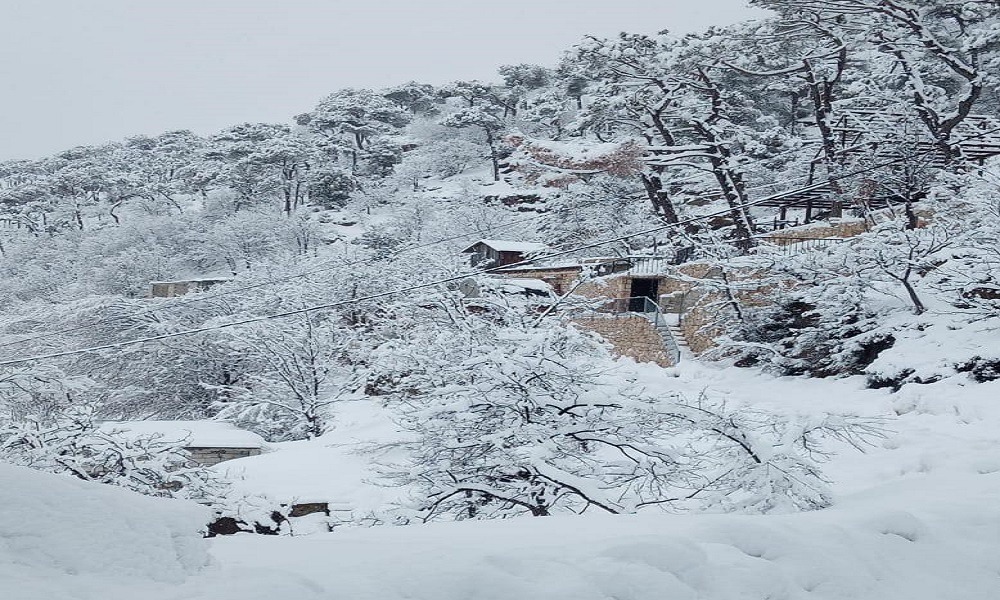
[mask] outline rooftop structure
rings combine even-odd
[[[461,252],[471,255],[472,266],[499,267],[522,262],[531,254],[541,252],[548,248],[545,244],[534,242],[525,242],[506,240],[493,240],[483,239],[466,248]]]
[[[945,164],[946,157],[927,129],[912,115],[879,108],[855,108],[838,110],[836,122],[831,128],[836,136],[838,156],[845,160],[853,156],[869,155],[876,163],[918,161],[923,167],[940,168]],[[821,180],[816,167],[821,163],[819,157],[813,161],[808,184],[798,189],[782,192],[756,203],[760,206],[775,207],[782,210],[776,224],[786,222],[788,209],[805,209],[804,223],[808,223],[818,214],[829,212],[837,213],[841,207],[856,206],[863,203],[870,207],[881,207],[906,201],[898,192],[870,182],[862,182],[855,193],[846,193],[847,181],[843,187],[836,181]],[[987,158],[1000,155],[1000,121],[988,115],[969,115],[950,133],[953,144],[959,148],[966,159],[981,163]]]
[[[182,443],[194,462],[202,465],[209,466],[228,460],[261,454],[266,445],[265,440],[258,434],[238,428],[230,423],[218,421],[200,420],[173,421],[169,420],[144,420],[140,421],[108,421],[101,424],[100,429],[106,432],[117,432],[126,438],[155,437],[164,443]]]

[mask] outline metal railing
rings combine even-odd
[[[796,237],[788,236],[762,236],[759,241],[770,244],[768,250],[777,251],[786,255],[806,251],[824,249],[832,245],[845,241],[845,238],[833,238],[829,237],[821,238]]]
[[[665,348],[675,365],[680,362],[681,355],[679,346],[671,331],[662,311],[657,303],[650,298],[645,296],[640,297],[618,298],[609,300],[596,309],[597,312],[618,315],[637,314],[649,319],[662,338]]]

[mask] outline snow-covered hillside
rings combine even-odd
[[[70,149],[41,159],[0,162],[0,600],[541,599],[808,599],[986,600],[1000,597],[1000,85],[1000,2],[959,0],[749,0],[771,17],[678,37],[665,32],[582,38],[550,65],[499,66],[497,80],[337,89],[282,123],[237,123],[209,135],[177,130]]]
[[[338,528],[330,534],[313,528],[278,537],[246,535],[199,540],[200,512],[193,504],[153,499],[57,476],[4,467],[0,527],[0,596],[14,600],[148,598],[152,599],[245,600],[290,593],[300,598],[342,598],[463,600],[504,598],[597,599],[696,598],[700,600],[881,598],[905,600],[991,599],[1000,583],[1000,433],[996,431],[998,386],[954,379],[926,386],[907,385],[900,393],[866,389],[862,378],[835,381],[783,377],[690,362],[668,372],[651,365],[640,368],[647,384],[725,396],[730,403],[764,405],[780,414],[813,414],[843,410],[885,419],[886,440],[861,452],[843,446],[823,469],[832,480],[837,504],[827,510],[781,515],[587,515],[367,528]],[[401,490],[371,485],[371,455],[353,452],[399,435],[377,410],[357,406],[345,411],[342,427],[314,441],[277,443],[272,453],[225,463],[230,471],[244,474],[243,486],[305,502],[338,494],[356,510],[390,501]]]

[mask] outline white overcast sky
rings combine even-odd
[[[493,79],[498,65],[524,62],[553,65],[562,52],[586,34],[609,36],[621,31],[652,32],[664,29],[682,33],[760,16],[738,0],[373,0],[0,0],[0,159],[33,158],[78,145],[99,143],[139,133],[153,134],[172,129],[189,129],[204,134],[244,121],[288,122],[293,115],[310,109],[321,96],[343,87],[382,87],[411,80],[441,83],[458,79]]]

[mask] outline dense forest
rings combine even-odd
[[[319,438],[336,428],[336,406],[365,400],[385,407],[404,434],[381,473],[388,485],[407,486],[413,497],[358,522],[400,522],[666,508],[762,512],[822,508],[832,502],[815,450],[824,438],[862,447],[883,434],[871,421],[843,413],[801,423],[670,389],[669,376],[652,386],[640,367],[617,360],[599,337],[572,327],[568,301],[506,293],[489,270],[472,268],[462,250],[482,238],[542,242],[538,264],[598,257],[660,256],[690,281],[705,290],[701,331],[713,341],[697,360],[782,375],[820,378],[863,377],[867,386],[896,390],[957,377],[972,384],[1000,379],[1000,162],[1000,6],[989,0],[754,0],[775,17],[683,36],[624,33],[612,39],[584,38],[551,65],[502,66],[494,82],[460,81],[440,86],[411,82],[386,89],[340,89],[285,123],[241,123],[208,136],[177,130],[0,164],[0,459],[161,495],[183,494],[239,512],[216,474],[187,467],[179,447],[154,439],[124,444],[98,425],[105,420],[221,418],[257,432],[272,442]],[[207,291],[169,298],[150,298],[151,281],[221,280]]]

